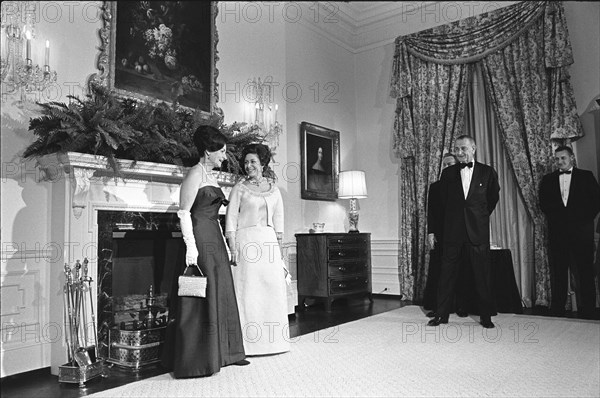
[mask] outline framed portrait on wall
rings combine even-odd
[[[216,2],[168,1],[105,1],[103,8],[104,26],[99,33],[103,41],[98,62],[99,69],[104,73],[93,75],[91,82],[103,84],[121,96],[157,102],[176,103],[184,107],[200,111],[208,115],[218,110],[216,103],[218,99],[216,83],[216,64],[217,56],[216,45],[218,40],[215,24],[217,12]]]
[[[301,146],[301,198],[311,200],[337,200],[337,188],[340,159],[339,146],[339,132],[334,130],[303,121],[300,128]]]

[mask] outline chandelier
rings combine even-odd
[[[262,82],[260,78],[249,79],[247,85],[248,93],[248,100],[253,108],[251,122],[255,124],[261,132],[263,138],[271,149],[276,149],[279,144],[280,136],[283,132],[283,128],[282,124],[278,122],[278,104],[274,103],[273,88],[272,78],[268,77]]]
[[[1,84],[2,102],[9,95],[20,94],[20,103],[27,101],[27,94],[39,94],[58,79],[56,71],[51,71],[49,64],[50,50],[50,42],[45,40],[44,63],[43,68],[33,62],[32,51],[32,44],[41,42],[36,40],[36,31],[35,24],[37,13],[37,1],[4,1],[1,5],[1,27],[0,34],[1,42],[0,47],[1,55],[0,59],[1,67]]]

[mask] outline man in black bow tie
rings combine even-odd
[[[438,284],[441,264],[443,235],[443,210],[441,205],[440,190],[440,186],[441,182],[438,180],[429,185],[427,203],[427,225],[428,235],[427,237],[430,248],[429,266],[428,270],[426,283],[423,296],[423,308],[429,310],[426,316],[432,318],[436,316]],[[465,283],[463,286],[458,287],[458,292],[456,302],[457,314],[462,317],[468,316],[466,304],[467,299],[465,278],[461,278],[460,282]],[[441,171],[450,166],[457,164],[459,162],[452,153],[446,153],[442,157]]]
[[[429,327],[447,323],[452,304],[452,298],[459,275],[460,265],[464,258],[466,264],[472,268],[475,287],[479,302],[480,324],[486,328],[494,328],[490,316],[496,315],[491,290],[489,218],[499,199],[500,188],[496,171],[492,167],[473,161],[476,148],[474,138],[462,134],[455,141],[454,153],[460,163],[447,168],[442,172],[440,193],[444,217],[444,228],[443,249],[438,296],[437,316],[428,323]]]
[[[551,277],[551,308],[553,315],[564,316],[568,291],[568,271],[570,265],[576,278],[578,315],[583,318],[592,318],[595,309],[596,295],[593,266],[594,246],[594,219],[600,210],[600,187],[591,171],[574,168],[574,155],[571,147],[561,146],[555,149],[555,159],[559,169],[544,176],[540,185],[539,204],[547,219],[549,236],[549,254]]]

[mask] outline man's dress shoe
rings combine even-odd
[[[487,317],[481,317],[480,319],[480,323],[482,326],[483,327],[488,329],[495,328],[495,325],[492,323],[491,318]]]
[[[458,309],[456,313],[458,317],[459,317],[463,318],[468,316],[468,312],[462,309]]]
[[[436,316],[436,315],[435,311],[429,311],[426,315],[426,317],[431,318],[437,317]]]
[[[447,324],[448,322],[448,317],[442,317],[436,316],[436,317],[430,320],[427,325],[430,326],[438,326],[441,324]]]

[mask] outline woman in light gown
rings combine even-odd
[[[234,186],[230,194],[226,218],[226,233],[234,265],[232,269],[244,341],[244,348],[247,355],[258,355],[280,353],[290,350],[286,283],[292,280],[285,266],[281,252],[281,244],[283,232],[283,206],[281,194],[273,178],[267,178],[265,174],[273,174],[269,167],[271,153],[267,146],[260,144],[250,144],[243,149],[241,161],[248,178]]]
[[[201,125],[194,134],[194,142],[200,154],[200,162],[190,169],[181,186],[179,212],[180,224],[186,248],[185,264],[181,264],[175,274],[169,301],[169,319],[162,361],[165,368],[173,371],[175,378],[206,376],[219,372],[221,367],[233,364],[240,365],[247,365],[242,339],[242,333],[228,254],[221,228],[218,221],[220,206],[227,203],[225,196],[212,173],[213,168],[219,167],[226,156],[226,137],[213,127]],[[194,270],[196,263],[207,278],[206,297],[177,297],[177,276],[182,274],[187,265],[186,274]]]

